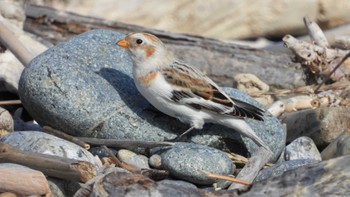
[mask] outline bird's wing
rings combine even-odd
[[[176,61],[171,65],[161,70],[160,70],[166,81],[174,87],[172,94],[170,99],[175,102],[188,105],[197,109],[205,109],[216,113],[230,115],[239,118],[247,117],[259,120],[263,120],[263,110],[250,104],[229,97],[211,80],[205,75],[198,70],[185,64]]]

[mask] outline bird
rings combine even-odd
[[[144,32],[138,33],[130,33],[116,43],[120,47],[126,48],[130,55],[133,62],[132,73],[135,84],[138,90],[146,99],[151,104],[160,111],[179,120],[184,123],[189,124],[190,128],[177,137],[176,139],[180,139],[194,129],[202,129],[205,123],[212,123],[226,126],[253,140],[257,145],[270,150],[268,146],[259,138],[251,127],[245,122],[244,118],[250,118],[259,121],[264,121],[264,110],[243,101],[238,100],[227,95],[218,85],[202,72],[198,69],[176,58],[173,53],[169,51],[165,45],[159,38],[152,34]]]

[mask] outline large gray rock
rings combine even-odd
[[[242,197],[259,196],[297,196],[301,197],[318,196],[349,196],[350,192],[350,155],[312,164],[307,166],[303,166],[293,170],[286,172],[279,176],[272,177],[266,180],[253,184],[249,191],[241,195]]]
[[[168,139],[172,139],[190,127],[181,123],[177,120],[161,113],[152,107],[138,92],[133,82],[132,75],[132,62],[126,51],[114,44],[125,35],[109,30],[93,30],[80,35],[50,49],[33,59],[25,69],[21,77],[19,85],[19,94],[24,106],[39,124],[50,126],[76,136],[86,136],[104,138],[162,141]],[[246,155],[252,154],[258,147],[250,140],[241,136],[232,129],[216,125],[207,125],[202,131],[193,132],[191,141]],[[253,120],[246,120],[258,134],[271,148],[274,153],[273,160],[277,159],[284,146],[285,135],[282,127],[278,120],[266,112],[264,122]],[[227,87],[228,94],[258,106],[258,103],[243,93]]]

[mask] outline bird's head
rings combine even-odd
[[[160,39],[153,35],[148,33],[130,33],[123,39],[117,42],[118,46],[128,49],[134,62],[136,66],[147,66],[158,67],[164,65],[169,65],[173,60],[172,54],[168,51],[163,43]]]

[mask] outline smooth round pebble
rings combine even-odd
[[[19,131],[17,132],[13,132],[1,138],[0,139],[1,142],[8,144],[17,148],[23,151],[46,154],[49,155],[53,155],[66,158],[87,161],[93,164],[98,168],[102,165],[96,160],[92,154],[83,148],[73,143],[57,137],[46,133],[35,131]]]
[[[215,182],[215,180],[208,178],[204,172],[225,175],[231,175],[234,169],[234,165],[229,157],[223,152],[217,149],[201,145],[190,143],[176,143],[172,148],[168,149],[161,153],[162,163],[162,167],[170,172],[171,175],[180,179],[190,181],[188,182],[199,184],[211,184]]]
[[[149,165],[154,168],[158,168],[157,169],[161,168],[162,160],[161,161],[161,156],[158,154],[153,154],[149,159]]]
[[[141,169],[146,169],[150,168],[148,163],[148,159],[147,157],[143,155],[139,155],[131,151],[124,149],[120,149],[117,154],[119,159],[124,162],[128,164],[132,165]]]

